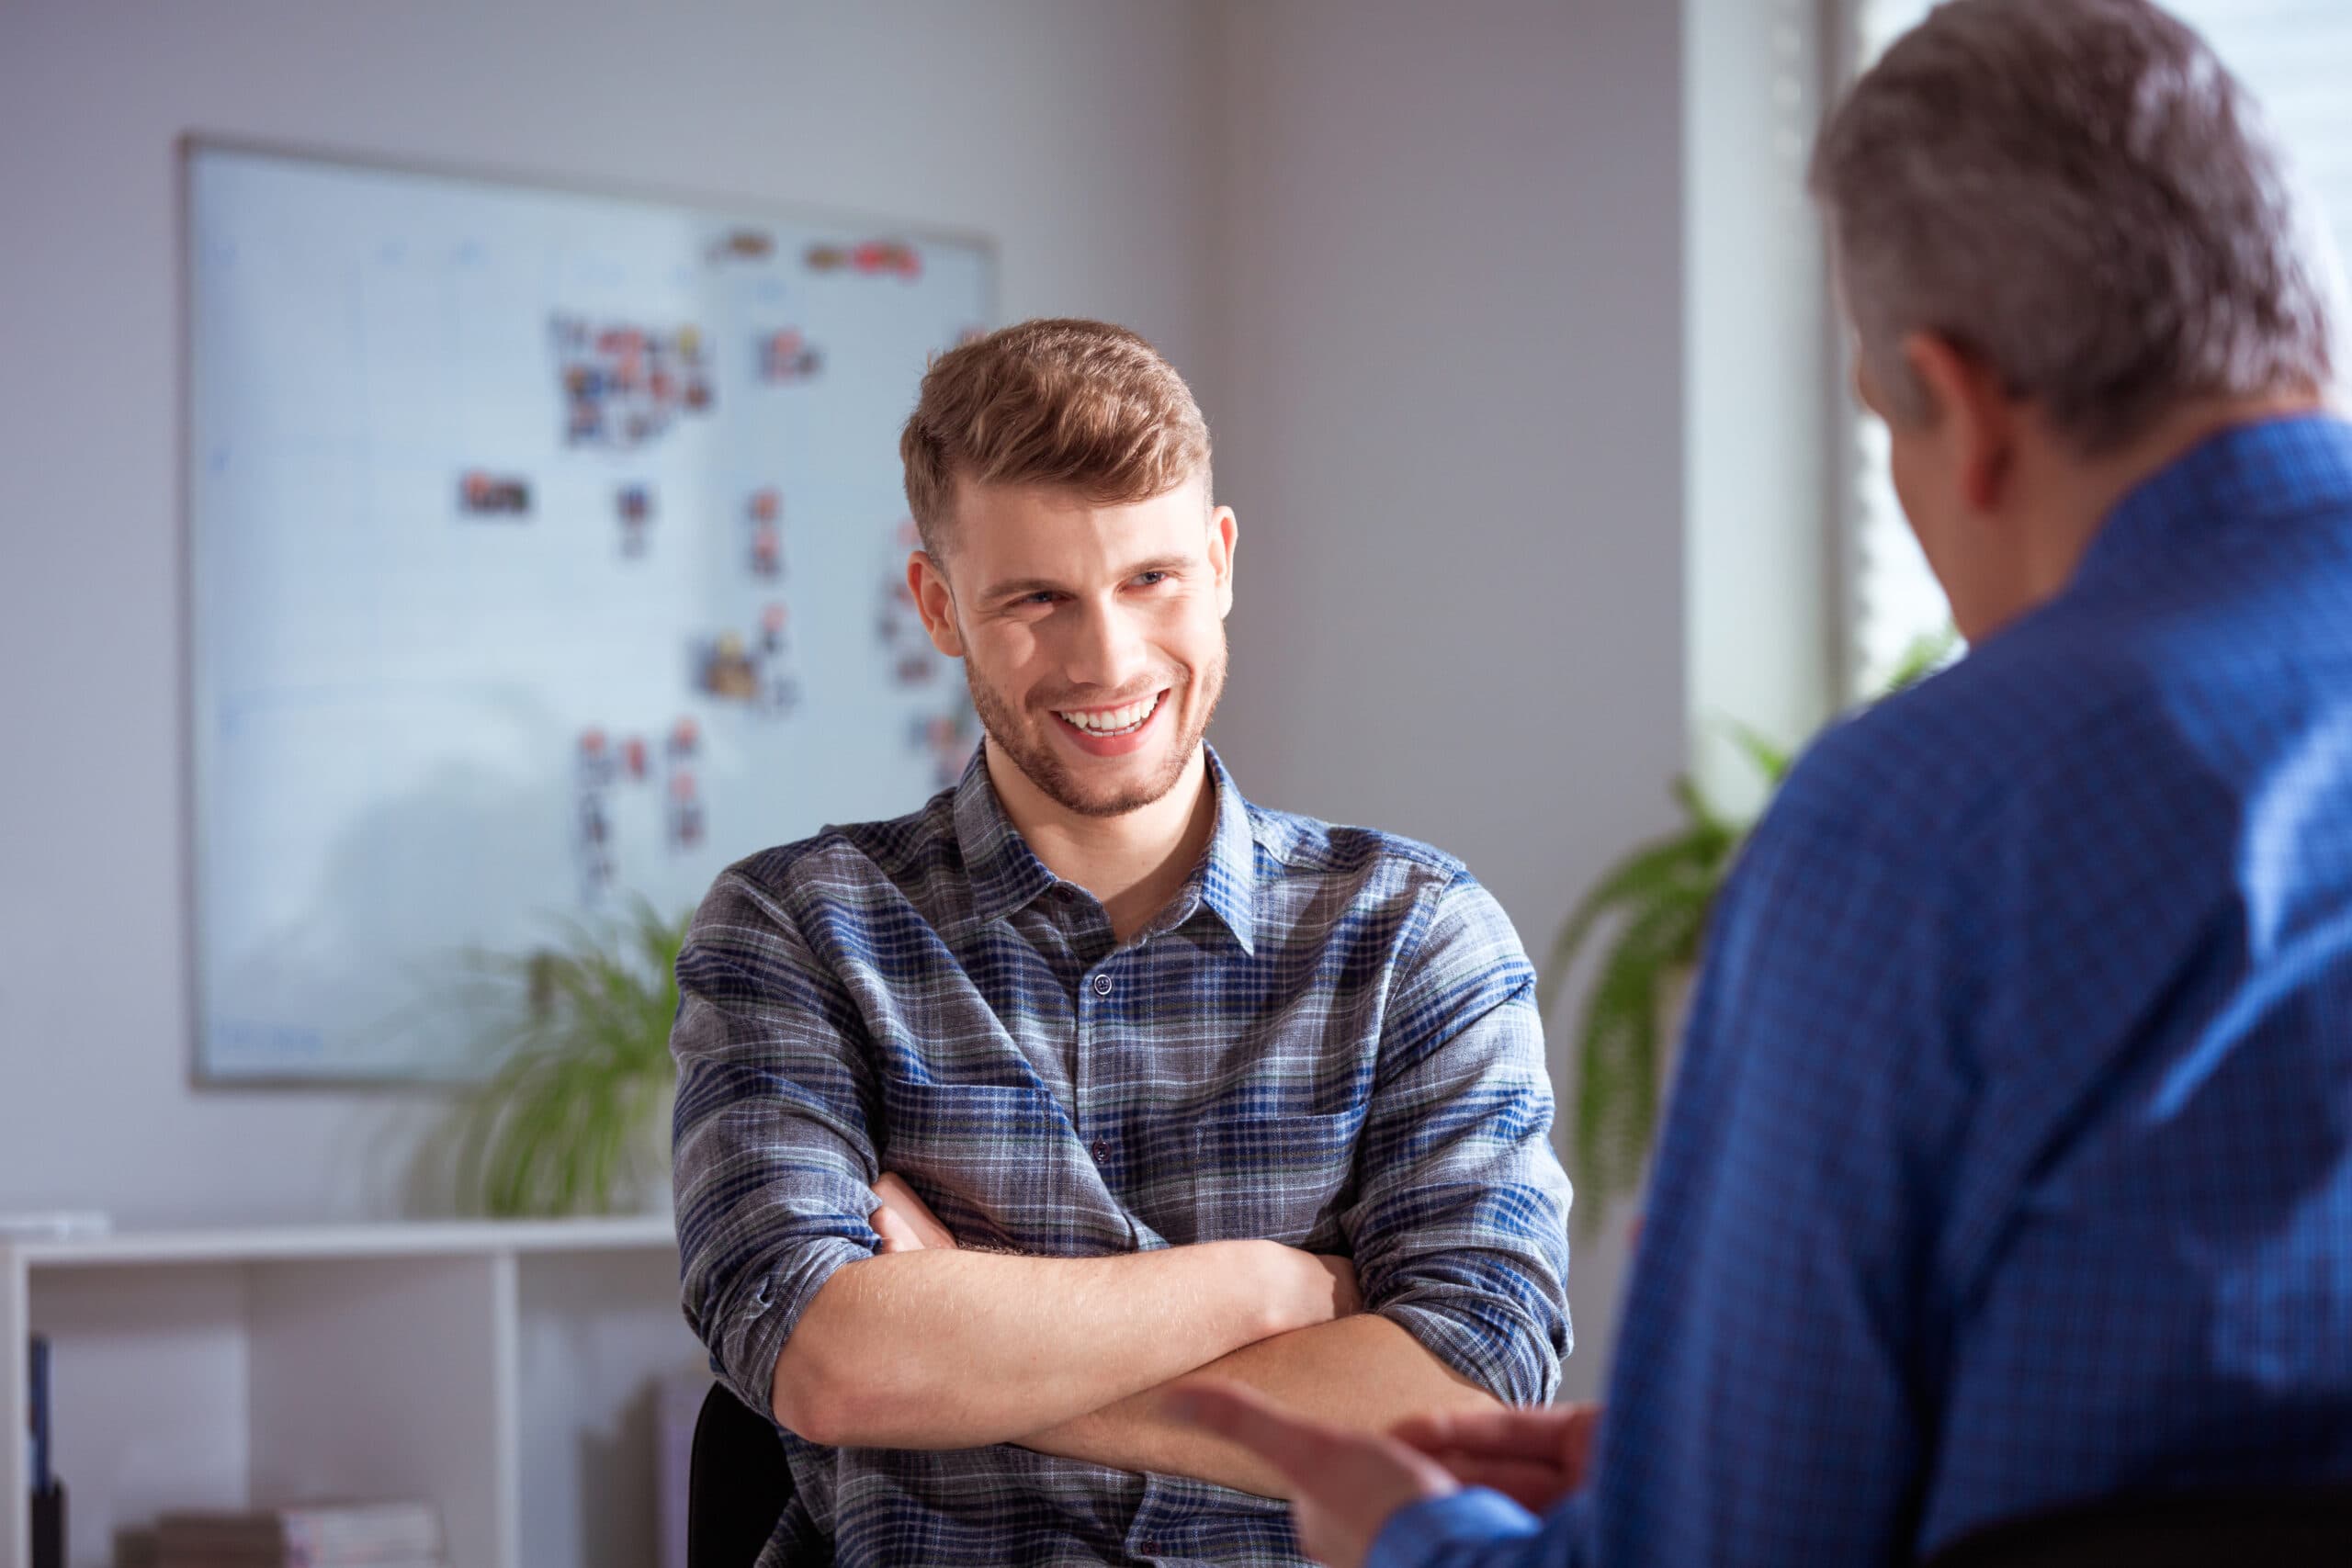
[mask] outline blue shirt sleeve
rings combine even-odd
[[[1748,1568],[1904,1560],[1915,1542],[1918,1495],[1931,1451],[1940,1337],[1930,1283],[1948,1155],[1967,1116],[1972,1074],[1960,1051],[1973,995],[1964,899],[1936,856],[1942,835],[1918,831],[1871,770],[1864,739],[1833,733],[1801,766],[1747,845],[1714,913],[1658,1160],[1598,1452],[1589,1517],[1590,1560],[1614,1568],[1694,1562]]]
[[[1454,1568],[1468,1564],[1522,1565],[1527,1568],[1566,1563],[1560,1553],[1571,1537],[1566,1529],[1545,1532],[1535,1517],[1509,1498],[1486,1488],[1469,1488],[1399,1510],[1384,1526],[1366,1558],[1364,1568]]]

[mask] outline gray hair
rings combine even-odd
[[[1836,109],[1815,150],[1809,185],[1829,220],[1831,255],[1866,369],[1895,418],[1917,424],[1931,412],[1900,350],[1908,333],[1932,333],[1983,358],[2017,397],[2039,400],[2055,429],[2089,455],[2125,446],[2185,401],[2209,397],[2327,392],[2334,378],[2333,321],[2342,285],[2333,246],[2292,182],[2256,104],[2193,30],[2145,0],[1951,0],[1894,43]]]

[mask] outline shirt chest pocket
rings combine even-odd
[[[1072,1230],[1073,1184],[1069,1179],[1070,1131],[1049,1094],[1035,1089],[901,1081],[885,1087],[886,1128],[877,1151],[881,1168],[905,1179],[962,1245],[1005,1250],[1050,1252]]]
[[[1193,1179],[1195,1240],[1263,1239],[1319,1251],[1342,1250],[1339,1214],[1351,1197],[1354,1143],[1361,1118],[1347,1113],[1220,1115],[1204,1118],[1194,1132]]]

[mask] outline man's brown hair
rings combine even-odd
[[[1197,404],[1181,377],[1140,335],[1119,326],[1080,319],[1040,319],[1006,327],[938,356],[931,363],[901,438],[906,495],[925,549],[937,560],[950,529],[956,480],[1068,487],[1099,504],[1137,502],[1165,493],[1198,475],[1207,486],[1210,469],[1210,435]]]

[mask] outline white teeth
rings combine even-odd
[[[1057,716],[1075,727],[1098,734],[1115,734],[1135,728],[1150,716],[1160,699],[1156,696],[1115,709],[1085,713],[1059,712]]]

